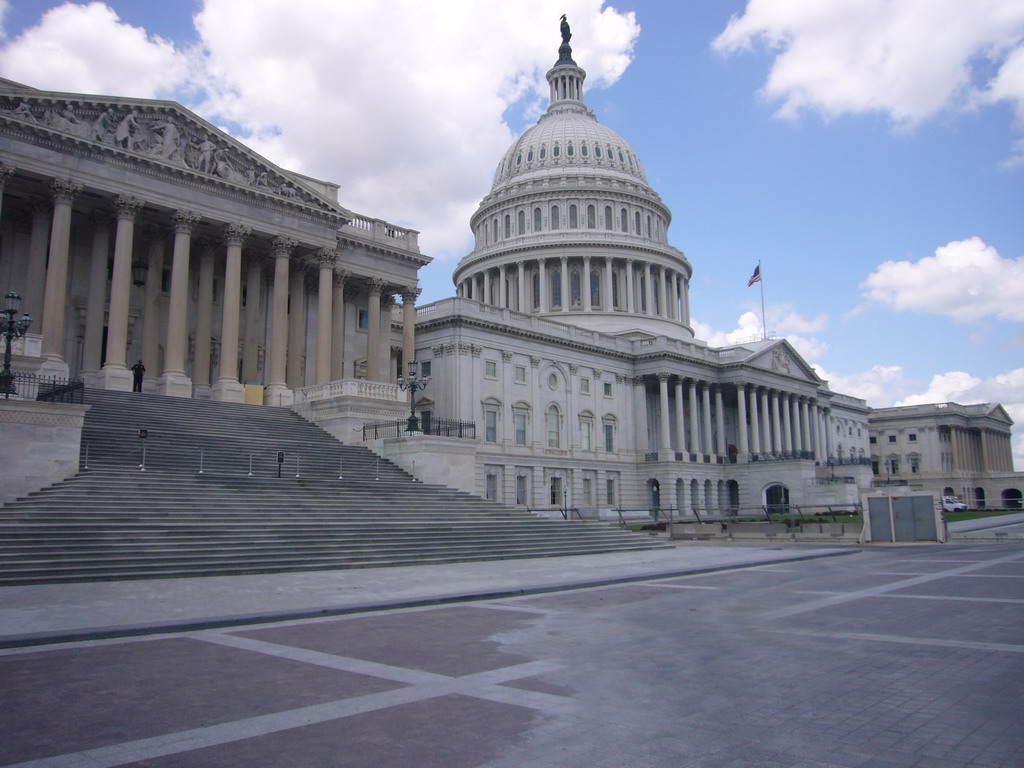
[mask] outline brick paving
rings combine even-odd
[[[757,768],[1022,768],[1024,758],[1024,545],[976,543],[876,548],[845,556],[559,592],[242,627],[0,650],[0,765],[54,768],[227,766],[529,768]]]

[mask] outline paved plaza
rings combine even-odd
[[[395,607],[255,624],[187,629],[199,617],[182,614],[182,630],[142,634],[146,618],[139,607],[119,637],[52,643],[71,628],[16,607],[29,592],[0,590],[0,618],[21,619],[3,628],[7,637],[35,635],[36,644],[0,650],[0,765],[58,767],[389,767],[590,768],[809,766],[931,767],[1024,766],[1024,544],[975,541],[943,545],[889,546],[858,550],[684,545],[657,556],[665,574],[637,573],[654,566],[610,568],[587,557],[460,567],[450,579],[478,574],[480,600],[455,600],[440,566],[423,568],[445,600],[431,605],[428,584],[398,596]],[[532,563],[552,588],[501,589],[512,568],[528,569]],[[566,582],[597,582],[589,568],[608,574],[605,585],[557,590],[556,567]],[[95,585],[98,605],[127,585]],[[91,623],[78,616],[84,635],[111,621],[102,613]],[[670,557],[702,563],[691,571],[667,567]],[[225,582],[196,578],[192,593]],[[371,601],[384,602],[379,573]],[[213,602],[219,610],[230,602],[223,594]],[[153,597],[161,587],[137,585]],[[237,615],[252,607],[245,595]]]

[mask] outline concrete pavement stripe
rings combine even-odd
[[[993,643],[973,641],[961,641],[938,638],[921,638],[909,636],[868,633],[786,630],[774,630],[781,634],[791,634],[849,640],[858,640],[946,647],[975,650],[994,651],[1016,653],[1024,653],[1024,645],[1018,644]]]
[[[1019,553],[981,562],[974,561],[970,564],[934,573],[901,580],[886,585],[828,597],[804,604],[763,613],[763,618],[772,619],[783,618],[869,597],[879,596],[887,593],[939,579],[971,572],[997,564],[1024,559],[1024,554]]]
[[[906,593],[904,594],[881,594],[874,597],[896,599],[923,599],[956,601],[997,603],[1024,604],[1024,599],[957,596]],[[838,595],[849,594],[844,592],[828,590],[798,590],[794,594],[827,595]]]

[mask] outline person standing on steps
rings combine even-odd
[[[141,359],[136,362],[136,364],[132,366],[131,370],[133,374],[133,392],[141,392],[144,375],[146,369]]]

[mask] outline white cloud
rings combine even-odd
[[[892,404],[896,398],[893,393],[901,392],[911,384],[904,379],[904,368],[898,365],[888,366],[875,365],[870,370],[843,375],[827,371],[820,365],[814,364],[813,367],[820,377],[827,381],[832,391],[864,399],[873,407],[884,407]]]
[[[144,97],[164,97],[180,86],[188,78],[188,55],[176,50],[171,42],[147,34],[145,30],[122,23],[114,11],[101,2],[85,5],[67,4],[53,8],[44,14],[37,26],[28,29],[0,50],[0,69],[6,78],[38,88],[95,94]]]
[[[725,55],[752,48],[758,42],[777,55],[762,93],[770,100],[781,101],[778,115],[792,119],[805,111],[817,111],[827,118],[852,113],[882,112],[898,125],[915,125],[947,109],[957,110],[1005,99],[1014,104],[1019,113],[1024,113],[1024,79],[1021,60],[1024,55],[1024,0],[830,0],[826,2],[802,2],[798,0],[749,0],[743,15],[733,17],[711,47]],[[980,82],[992,67],[996,73],[988,83]]]
[[[823,314],[811,319],[805,318],[797,312],[791,303],[766,306],[765,312],[769,332],[786,339],[805,359],[812,360],[822,356],[827,352],[828,346],[825,342],[808,334],[812,334],[825,330],[828,324],[828,317]],[[703,340],[713,347],[729,346],[762,338],[762,326],[760,313],[746,311],[737,319],[737,327],[730,331],[717,330],[695,318],[690,319],[696,338]]]
[[[385,4],[358,0],[204,0],[194,19],[200,42],[196,50],[177,50],[169,43],[123,23],[102,3],[60,6],[47,13],[38,24],[0,49],[0,72],[39,88],[146,97],[171,95],[216,124],[227,125],[252,148],[282,166],[340,183],[340,202],[355,211],[421,229],[420,247],[430,256],[458,257],[470,246],[468,219],[487,191],[495,163],[514,138],[504,114],[525,112],[548,94],[544,74],[557,59],[560,14],[566,13],[573,28],[574,58],[588,70],[588,87],[613,84],[628,65],[639,30],[633,14],[602,7],[603,0],[479,0],[393,0]]]
[[[935,250],[935,256],[923,258],[916,262],[904,261],[883,262],[860,286],[866,299],[898,311],[941,314],[962,322],[973,322],[989,316],[1017,322],[1024,320],[1024,257],[1006,260],[977,236],[966,240],[954,241]]]

